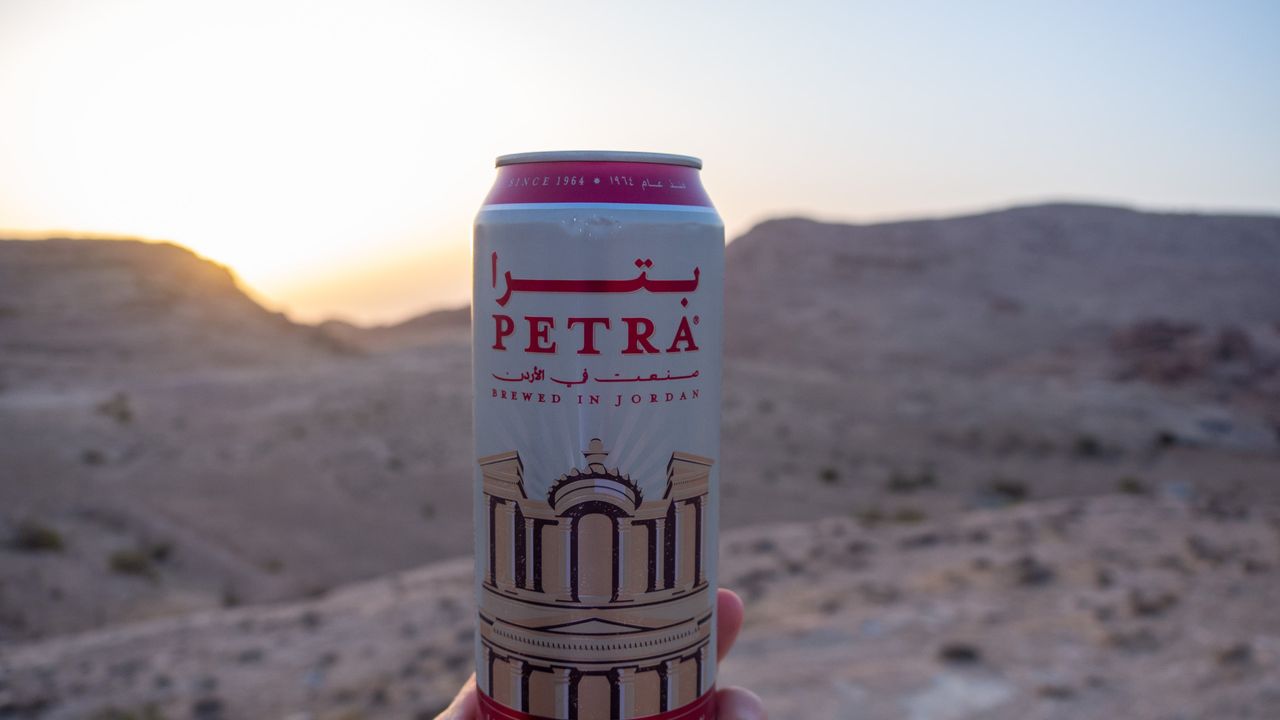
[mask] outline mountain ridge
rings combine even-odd
[[[726,529],[838,515],[880,525],[941,520],[995,505],[1083,498],[1127,487],[1190,498],[1218,492],[1212,478],[1229,477],[1243,497],[1262,506],[1276,502],[1280,424],[1280,218],[1174,216],[1091,206],[1038,206],[944,220],[854,226],[793,219],[764,222],[727,246],[726,321],[722,512]],[[471,390],[467,308],[430,313],[389,326],[300,325],[268,312],[242,293],[228,272],[175,247],[89,241],[0,244],[0,521],[0,574],[25,580],[0,586],[0,642],[26,640],[232,605],[293,600],[470,552]],[[59,550],[22,550],[31,538],[57,536]]]

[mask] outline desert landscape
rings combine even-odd
[[[1280,217],[1147,212],[1115,207],[1058,204],[872,225],[831,224],[796,218],[766,221],[728,244],[721,583],[747,600],[747,624],[720,677],[758,691],[775,717],[868,720],[1280,718],[1280,374]],[[255,304],[228,270],[171,243],[56,239],[0,241],[0,717],[112,720],[279,718],[326,720],[434,717],[472,669],[469,310],[436,311],[395,325],[300,324]]]

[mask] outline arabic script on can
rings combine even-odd
[[[699,160],[685,156],[610,152],[551,152],[499,157],[498,178],[475,223],[473,319],[477,632],[476,650],[481,716],[487,720],[710,720],[714,717],[715,627],[724,244],[723,225],[701,185]]]

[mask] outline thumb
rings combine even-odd
[[[717,720],[767,720],[767,714],[760,698],[750,691],[740,687],[731,687],[719,691],[717,697]]]
[[[434,720],[476,720],[478,716],[477,700],[475,676],[473,674],[462,687],[449,706],[438,715]]]

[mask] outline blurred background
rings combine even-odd
[[[501,153],[570,147],[696,154],[728,231],[722,581],[748,599],[748,625],[721,678],[755,688],[778,719],[1280,718],[1280,534],[1280,10],[1273,3],[648,3],[195,2],[0,0],[0,330],[0,718],[432,718],[471,670],[469,228]]]

